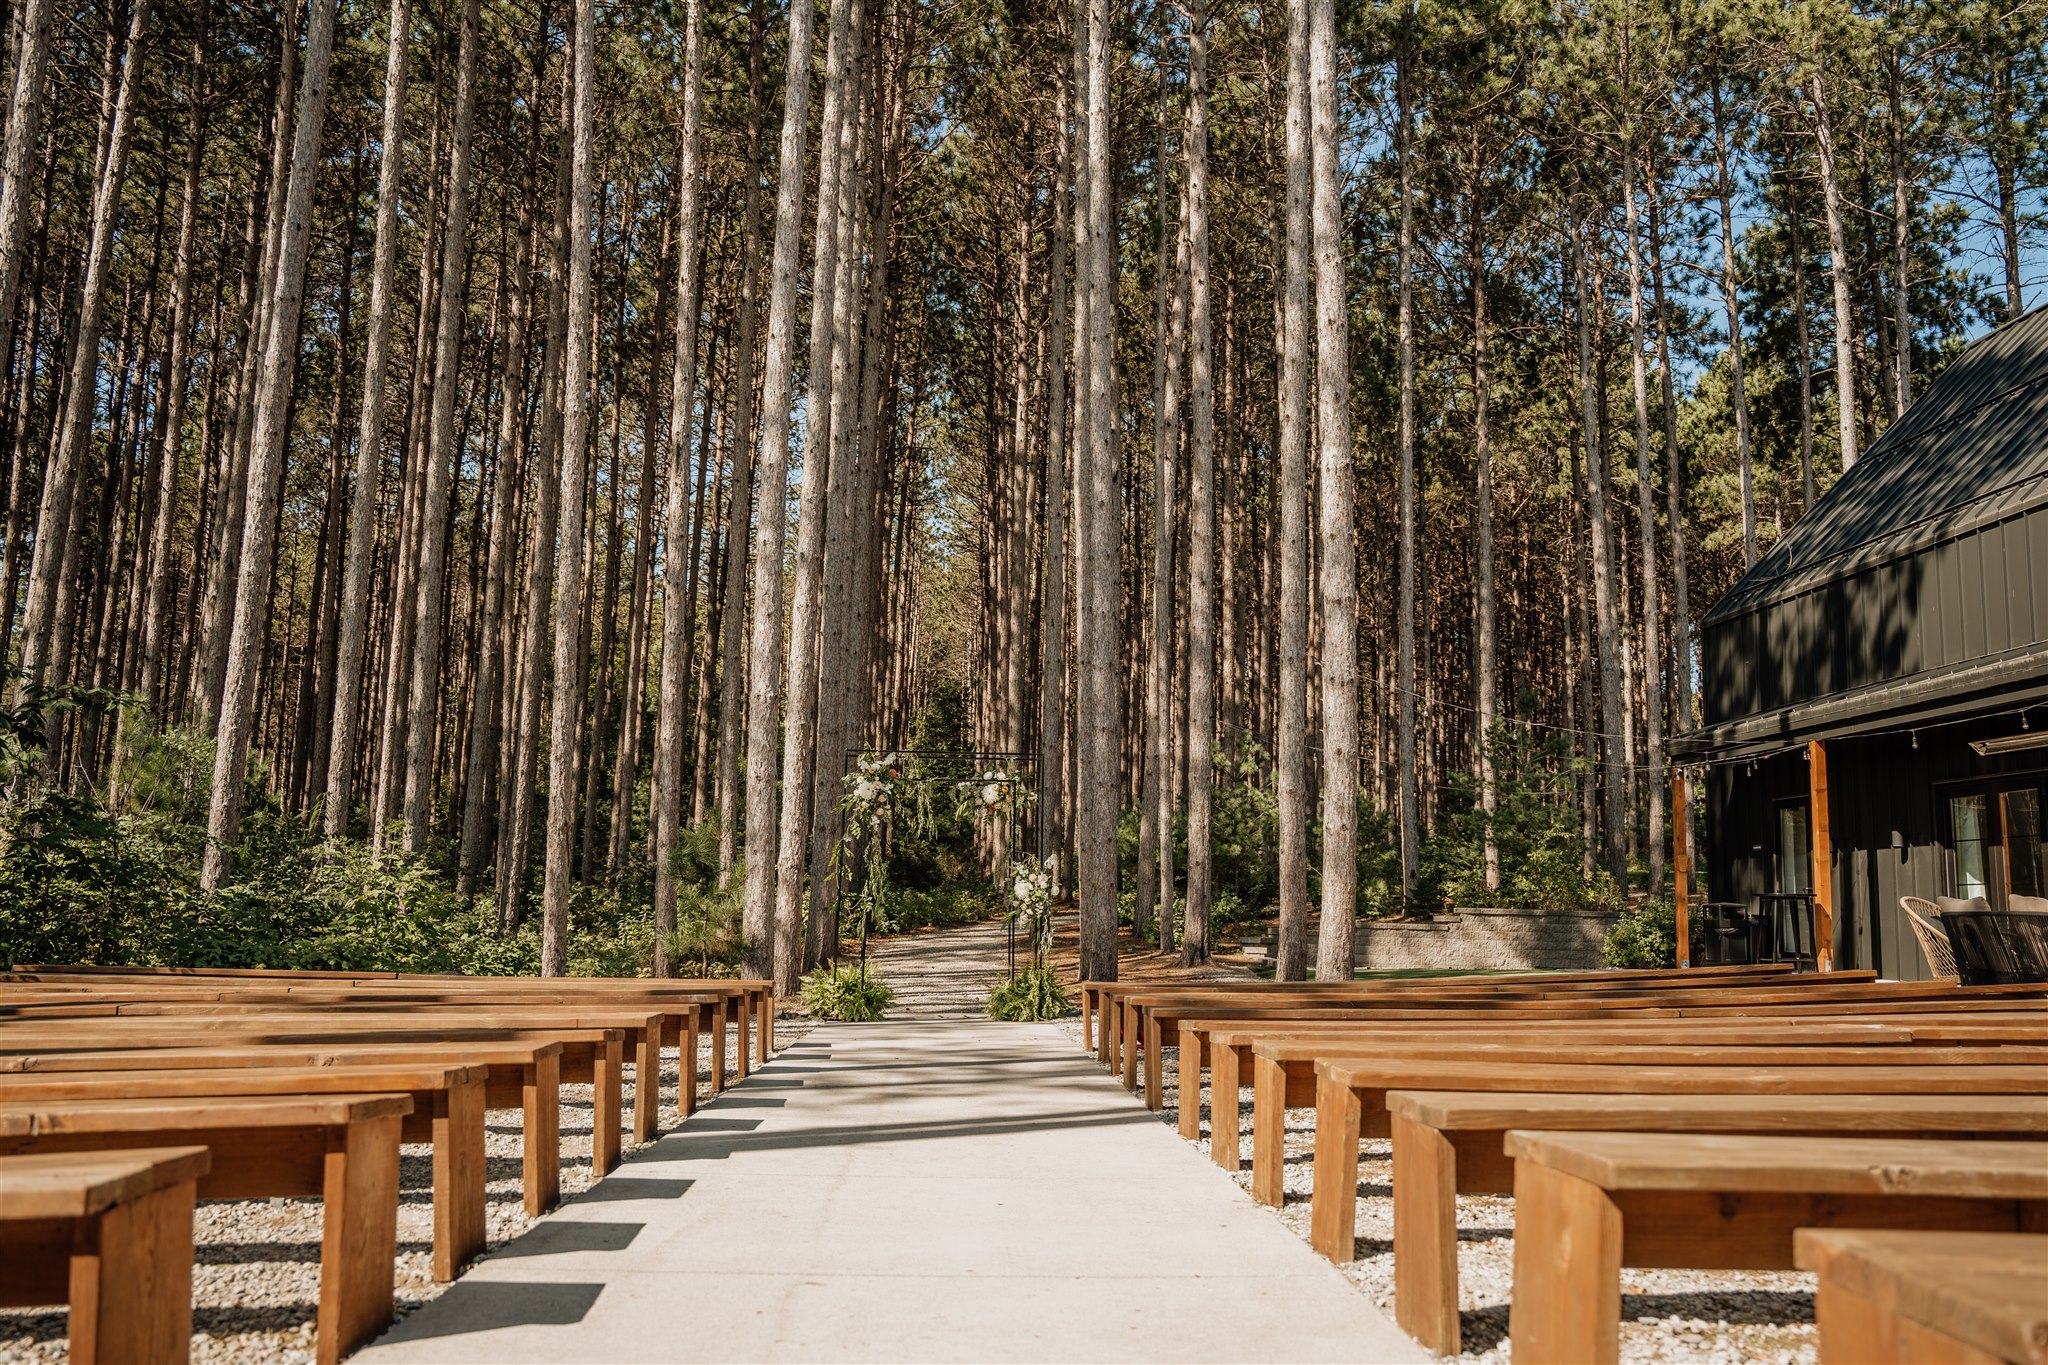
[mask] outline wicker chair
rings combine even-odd
[[[1936,980],[1960,981],[1960,975],[1947,934],[1937,921],[1941,911],[1933,902],[1917,897],[1905,896],[1900,898],[1900,905],[1913,929],[1922,951]]]

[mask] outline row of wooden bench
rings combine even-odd
[[[1824,1278],[1817,1304],[1825,1360],[1994,1359],[2048,1362],[2048,1164],[2048,988],[1879,983],[1866,972],[1799,976],[1778,968],[1733,968],[1334,983],[1171,986],[1084,984],[1084,1028],[1099,1059],[1157,1109],[1163,1104],[1164,1052],[1175,1048],[1179,1132],[1201,1138],[1203,1079],[1208,1076],[1210,1153],[1226,1170],[1242,1169],[1241,1088],[1251,1086],[1251,1191],[1262,1203],[1282,1203],[1287,1110],[1314,1107],[1311,1243],[1334,1261],[1352,1259],[1362,1142],[1392,1140],[1396,1320],[1429,1349],[1454,1354],[1460,1346],[1456,1202],[1459,1193],[1514,1194],[1516,1227],[1510,1332],[1517,1365],[1617,1359],[1621,1266],[1715,1269],[1815,1268]],[[1916,1239],[1908,1260],[1928,1277],[1909,1289],[1893,1283],[1902,1254],[1895,1240],[1840,1229],[1943,1231],[1962,1240]],[[1931,1355],[1925,1334],[1946,1324],[1978,1354]],[[1922,1248],[1953,1247],[1953,1270],[1928,1269]],[[1872,1355],[1877,1319],[1899,1351]]]
[[[519,1108],[524,1209],[537,1216],[560,1198],[560,1086],[593,1086],[593,1170],[601,1176],[619,1162],[626,1130],[642,1143],[697,1104],[699,1039],[709,1040],[711,1092],[727,1086],[729,1039],[740,1078],[774,1050],[774,1000],[768,981],[496,978],[264,971],[123,970],[36,966],[0,973],[0,1308],[69,1302],[73,1360],[184,1360],[191,1327],[192,1214],[195,1200],[314,1196],[324,1203],[316,1355],[331,1363],[381,1330],[393,1317],[400,1143],[432,1143],[432,1275],[449,1281],[485,1246],[486,1110]],[[676,1051],[680,1086],[675,1109],[661,1112],[662,1058]]]

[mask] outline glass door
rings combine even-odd
[[[1775,875],[1775,890],[1781,893],[1804,894],[1811,892],[1812,857],[1808,806],[1803,802],[1790,802],[1777,807],[1777,851]]]
[[[1947,801],[1953,860],[1953,894],[1960,899],[1983,898],[1997,909],[2006,909],[2012,896],[2048,896],[2048,847],[2044,847],[2041,786],[2037,777],[2020,784],[2009,779],[1979,785],[1976,790],[1950,795]]]

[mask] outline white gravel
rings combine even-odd
[[[1620,1357],[1625,1365],[1815,1365],[1818,1342],[1813,1320],[1813,1275],[1799,1272],[1723,1272],[1623,1269]],[[1512,1199],[1506,1196],[1458,1197],[1460,1305],[1464,1353],[1457,1359],[1477,1365],[1504,1365],[1509,1360],[1508,1307],[1512,1285]],[[1363,1147],[1357,1208],[1357,1256],[1341,1272],[1390,1316],[1395,1302],[1392,1239],[1391,1144],[1378,1140]],[[1309,1232],[1314,1110],[1287,1112],[1285,1204],[1274,1214],[1306,1242]],[[1167,1048],[1163,1056],[1164,1102],[1159,1118],[1171,1126],[1177,1121],[1178,1048]],[[1235,1180],[1249,1192],[1251,1176],[1248,1152]],[[1250,1132],[1251,1103],[1248,1091],[1241,1099],[1243,1132]],[[1080,1020],[1072,1017],[1060,1024],[1081,1045]],[[1205,1132],[1210,1113],[1210,1095],[1205,1082],[1202,1109]],[[1209,1147],[1206,1137],[1195,1143],[1206,1159]]]
[[[195,1219],[194,1324],[192,1359],[196,1365],[310,1365],[314,1358],[323,1205],[315,1198],[204,1202]],[[449,1288],[431,1279],[431,1146],[406,1143],[401,1156],[395,1296],[400,1319]],[[520,1168],[521,1111],[489,1110],[486,1125],[486,1213],[487,1257],[536,1223],[524,1213]],[[67,1360],[67,1312],[62,1309],[0,1309],[0,1365],[60,1365]],[[565,1201],[590,1188],[592,1180],[593,1087],[566,1084],[561,1087],[561,1189]],[[673,1114],[681,1079],[676,1062],[665,1058],[661,1080],[661,1113]],[[812,1025],[806,1016],[786,1016],[775,1023],[778,1046],[803,1035]],[[699,1042],[699,1097],[708,1098],[709,1042]],[[725,1053],[729,1076],[737,1064],[736,1040],[729,1031]],[[629,1060],[625,1095],[629,1109],[634,1078]],[[630,1128],[621,1132],[626,1151],[633,1150]]]

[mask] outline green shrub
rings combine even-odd
[[[823,966],[803,979],[802,1000],[807,1011],[816,1018],[848,1022],[870,1022],[880,1020],[895,998],[893,990],[868,972],[864,965]]]
[[[1676,966],[1676,911],[1671,901],[1659,900],[1646,903],[1639,909],[1624,913],[1607,935],[1603,945],[1603,956],[1609,965],[1618,968],[1672,968]]]
[[[694,964],[698,975],[707,976],[735,969],[744,956],[746,945],[742,934],[744,863],[740,858],[722,879],[718,867],[720,828],[716,817],[710,817],[685,831],[670,854],[670,872],[676,891],[676,922],[666,944],[671,964]]]
[[[1027,966],[993,988],[987,1004],[989,1018],[1006,1021],[1041,1021],[1060,1017],[1069,1011],[1069,1002],[1054,970],[1045,966]]]

